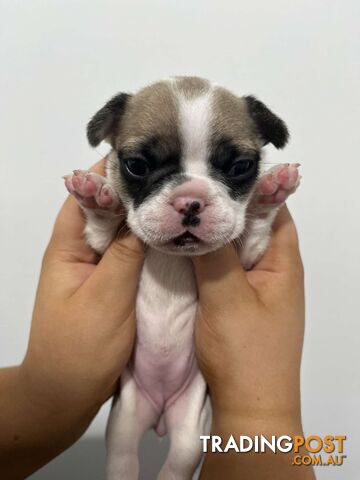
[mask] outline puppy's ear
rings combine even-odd
[[[99,110],[92,118],[87,125],[87,137],[91,146],[95,147],[103,140],[115,133],[116,128],[121,117],[125,110],[126,104],[131,95],[124,93],[120,93],[107,102],[104,107]]]
[[[289,133],[285,123],[265,106],[263,103],[253,96],[246,96],[245,99],[249,113],[255,123],[259,133],[264,141],[264,145],[271,143],[277,148],[283,148],[286,144],[289,138]]]

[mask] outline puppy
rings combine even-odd
[[[232,241],[237,245],[242,263],[247,270],[257,262],[267,247],[273,220],[279,207],[299,184],[298,165],[282,165],[262,174],[262,147],[270,142],[277,148],[285,147],[289,134],[284,122],[253,96],[239,97],[203,79],[191,77],[175,77],[146,87],[134,95],[122,93],[112,98],[89,122],[87,133],[90,144],[95,147],[104,139],[113,147],[106,161],[106,177],[79,170],[65,177],[66,187],[83,208],[87,219],[85,233],[87,241],[98,253],[103,253],[115,236],[123,219],[119,212],[119,206],[125,209],[128,227],[147,245],[146,257],[141,276],[136,303],[137,335],[133,355],[121,379],[120,395],[114,401],[107,428],[107,479],[137,479],[139,471],[137,452],[140,439],[146,430],[153,427],[159,435],[170,434],[170,451],[158,479],[190,480],[201,459],[201,446],[199,436],[209,432],[211,420],[210,403],[205,382],[197,365],[193,338],[197,296],[190,256],[204,254]]]

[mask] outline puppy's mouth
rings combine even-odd
[[[178,236],[173,239],[173,245],[176,247],[196,247],[201,241],[201,240],[189,231],[185,231],[184,233]]]
[[[213,250],[216,245],[214,242],[209,242],[194,234],[191,231],[187,230],[180,235],[173,237],[164,243],[158,244],[153,246],[159,250],[164,252],[170,254],[185,256],[199,255],[207,252]]]

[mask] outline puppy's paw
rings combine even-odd
[[[95,173],[82,170],[74,170],[72,174],[64,176],[65,185],[70,194],[74,196],[83,208],[92,209],[98,209],[105,210],[109,209],[113,210],[119,206],[119,200],[113,189],[108,182],[106,178]]]
[[[257,200],[259,204],[273,204],[278,205],[284,202],[290,194],[294,193],[300,183],[301,178],[298,171],[299,164],[287,164],[283,165],[278,165],[264,173],[260,178],[257,184]]]

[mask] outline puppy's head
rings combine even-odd
[[[238,97],[223,88],[211,85],[207,80],[190,77],[179,77],[156,83],[143,89],[135,95],[119,94],[109,101],[88,123],[88,138],[91,145],[95,146],[106,139],[113,148],[109,158],[109,174],[127,211],[129,228],[147,244],[162,251],[184,255],[200,254],[216,249],[240,236],[245,228],[246,210],[258,176],[261,158],[261,148],[269,142],[279,149],[287,143],[288,133],[285,124],[262,103],[253,96]]]

